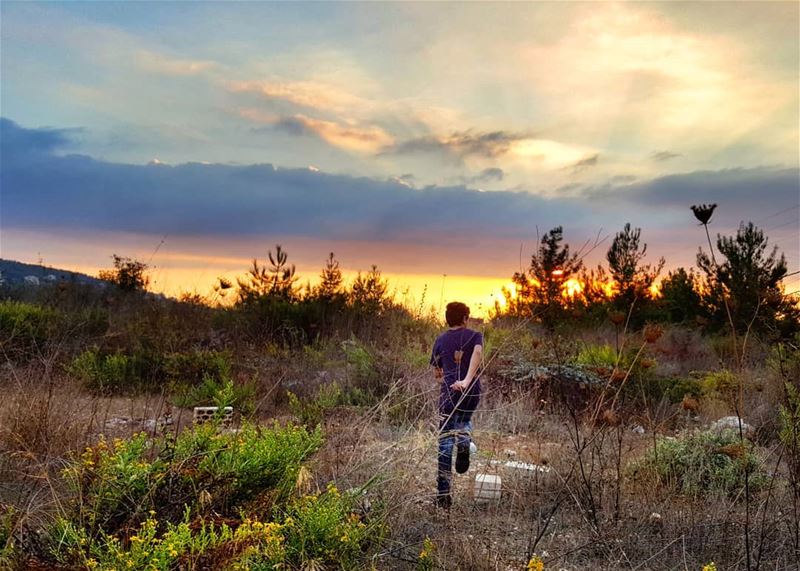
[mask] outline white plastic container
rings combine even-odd
[[[474,487],[474,499],[479,502],[496,501],[500,500],[501,494],[502,482],[500,476],[489,474],[477,474],[475,478]]]

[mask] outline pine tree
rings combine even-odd
[[[781,282],[788,272],[785,256],[774,246],[770,251],[768,237],[751,222],[741,224],[735,236],[717,236],[717,249],[725,260],[717,265],[701,248],[697,255],[697,264],[706,277],[707,293],[705,299],[717,323],[721,324],[728,319],[724,313],[724,296],[727,296],[733,322],[737,330],[742,334],[751,324],[765,329],[778,325],[778,321],[797,321],[797,311],[781,293]]]
[[[611,275],[617,289],[614,299],[615,304],[622,308],[628,308],[637,299],[648,297],[648,291],[666,262],[661,257],[655,266],[640,264],[647,254],[647,244],[640,244],[641,228],[632,229],[630,223],[626,223],[623,230],[617,233],[606,255]]]
[[[293,302],[297,295],[295,288],[297,278],[295,264],[288,264],[288,255],[281,245],[276,245],[276,251],[274,255],[272,251],[268,251],[269,266],[260,264],[257,259],[253,259],[252,265],[245,279],[238,278],[239,296],[239,302],[247,302],[266,297],[273,297]]]
[[[379,313],[384,309],[389,300],[387,295],[388,289],[388,282],[382,278],[381,272],[376,265],[373,265],[370,271],[365,274],[359,272],[352,286],[350,294],[352,304],[357,308],[367,313]]]
[[[316,290],[316,296],[321,299],[329,301],[341,295],[342,292],[343,278],[341,270],[333,252],[331,252],[320,274],[320,282]]]
[[[659,302],[666,312],[671,322],[677,323],[695,319],[702,311],[702,301],[698,285],[699,278],[693,270],[687,271],[681,267],[669,272],[660,285],[661,298]]]

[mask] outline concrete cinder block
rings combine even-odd
[[[502,482],[500,476],[491,474],[477,474],[475,478],[474,489],[474,499],[480,502],[495,501],[499,500],[501,496]]]
[[[196,424],[201,424],[211,420],[219,413],[219,407],[213,406],[208,406],[204,407],[194,407],[193,412],[193,422]],[[233,421],[233,407],[228,406],[223,408],[221,419],[221,423],[223,426],[227,426]]]

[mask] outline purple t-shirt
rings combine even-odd
[[[473,382],[466,391],[451,390],[450,385],[465,378],[468,372],[475,345],[483,345],[483,338],[482,333],[467,328],[449,329],[437,337],[434,344],[430,361],[431,365],[442,369],[444,378],[441,384],[439,404],[440,413],[449,414],[455,409],[462,411],[474,411],[477,407],[480,398],[481,390],[480,381],[477,374]]]

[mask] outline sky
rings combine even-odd
[[[627,222],[641,228],[650,261],[664,255],[668,268],[692,265],[705,236],[688,209],[693,203],[719,203],[711,231],[731,235],[742,221],[755,221],[785,253],[791,272],[800,267],[800,53],[797,2],[635,3],[359,3],[3,2],[0,7],[0,256],[94,273],[109,265],[112,252],[151,262],[155,290],[208,292],[215,277],[242,275],[254,256],[262,260],[280,242],[304,279],[313,279],[332,250],[349,277],[377,263],[403,300],[434,305],[457,297],[485,309],[514,272],[527,265],[539,235],[560,224],[573,249],[584,249],[587,265],[600,263],[612,237]],[[800,275],[787,280],[787,291],[800,289]]]

